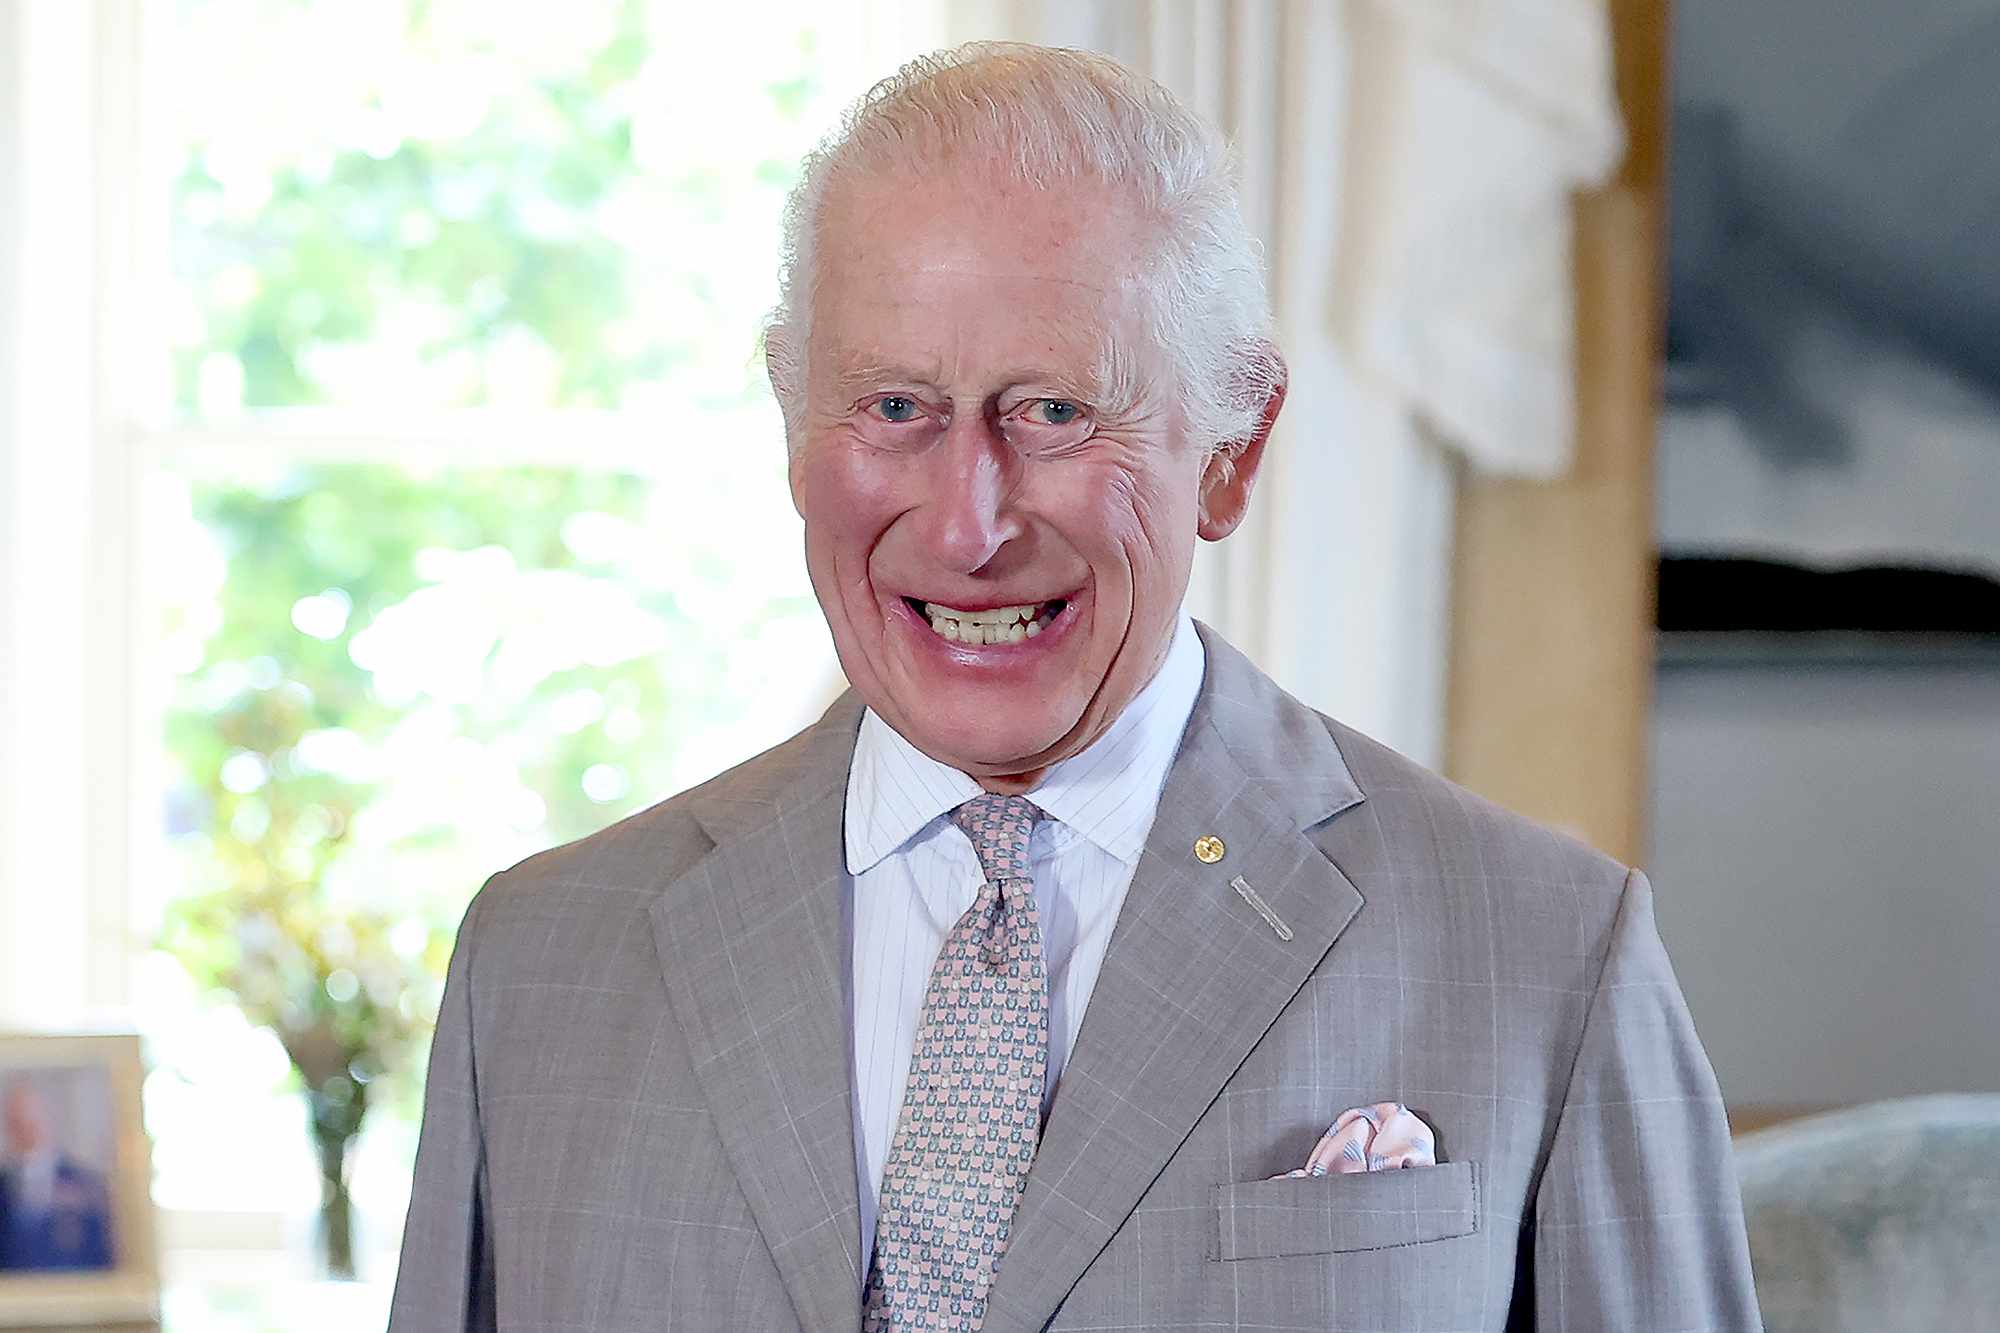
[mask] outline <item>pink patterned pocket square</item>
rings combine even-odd
[[[1435,1165],[1434,1147],[1435,1135],[1428,1125],[1401,1103],[1383,1102],[1344,1111],[1314,1147],[1305,1165],[1272,1179],[1324,1176],[1329,1173],[1361,1173],[1386,1169]]]

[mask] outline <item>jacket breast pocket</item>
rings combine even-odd
[[[1475,1233],[1479,1226],[1478,1182],[1475,1162],[1449,1162],[1443,1164],[1318,1177],[1284,1178],[1214,1186],[1215,1231],[1208,1258],[1225,1261],[1381,1249],[1422,1243]]]

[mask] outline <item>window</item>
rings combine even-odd
[[[91,916],[121,918],[98,999],[122,996],[149,1037],[148,1111],[164,1225],[169,1329],[232,1330],[380,1324],[415,1139],[421,1059],[456,918],[485,875],[716,773],[809,721],[839,685],[784,489],[782,427],[762,385],[755,330],[774,299],[779,209],[802,152],[866,83],[936,39],[926,5],[870,3],[698,7],[624,0],[537,7],[442,0],[174,0],[152,6],[98,6],[86,61],[103,80],[95,154],[104,264],[97,481],[128,497],[132,580],[109,580],[125,654],[106,677],[131,687],[92,749],[138,808],[123,863],[97,875]],[[324,1171],[347,1182],[357,1284],[316,1285]]]

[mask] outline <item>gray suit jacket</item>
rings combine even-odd
[[[1207,629],[1208,672],[1056,1097],[990,1298],[986,1330],[1753,1330],[1759,1327],[1723,1104],[1657,934],[1644,876],[1480,800],[1293,700]],[[850,694],[796,738],[692,791],[495,877],[475,900],[459,936],[439,1023],[391,1328],[396,1333],[473,1329],[574,1333],[858,1329],[861,1285],[841,892],[843,793],[861,706]],[[1299,1163],[1341,1109],[1380,1100],[1404,1101],[1438,1131],[1437,1167],[1269,1181]],[[1190,849],[1206,833],[1227,845],[1219,864],[1202,864]]]

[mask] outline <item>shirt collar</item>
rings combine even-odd
[[[1206,656],[1190,617],[1183,612],[1161,668],[1104,733],[1082,752],[1056,763],[1027,797],[1044,811],[1128,866],[1136,866],[1155,814],[1161,790],[1201,688]],[[982,791],[974,779],[919,750],[870,710],[864,712],[849,773],[844,823],[848,873],[861,874],[907,843],[938,817]]]

